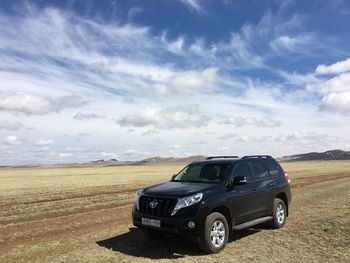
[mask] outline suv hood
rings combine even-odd
[[[198,192],[203,192],[218,185],[214,184],[201,183],[185,182],[175,182],[169,181],[171,182],[167,182],[160,184],[148,187],[144,189],[143,194],[155,196],[172,196],[181,197],[197,193]]]

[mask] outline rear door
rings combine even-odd
[[[282,169],[278,163],[273,159],[269,159],[265,161],[269,175],[270,179],[270,181],[268,185],[268,191],[270,192],[269,199],[270,205],[268,208],[268,213],[272,215],[273,203],[275,196],[277,196],[278,192],[278,177],[284,176],[284,173]]]
[[[257,218],[269,215],[272,206],[271,203],[271,189],[275,187],[276,183],[273,183],[274,179],[270,178],[265,160],[257,161],[251,161],[250,164],[252,171],[253,176],[252,177],[251,189],[252,197],[255,202],[254,211],[252,211],[253,217]]]

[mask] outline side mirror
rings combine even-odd
[[[247,183],[247,177],[243,176],[239,176],[235,177],[233,181],[233,185],[243,185]]]

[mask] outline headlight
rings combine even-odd
[[[143,192],[143,188],[142,190],[138,190],[135,194],[135,199],[136,209],[139,210],[139,200]]]
[[[176,205],[171,214],[171,216],[175,215],[177,212],[179,210],[183,208],[191,206],[201,201],[203,194],[202,193],[198,193],[193,195],[181,198],[179,198]]]

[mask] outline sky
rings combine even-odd
[[[350,2],[345,0],[290,1],[286,0],[267,1],[211,0],[151,0],[109,1],[105,0],[37,1],[21,1],[1,0],[0,8],[0,165],[44,164],[86,162],[98,159],[138,160],[153,156],[228,155],[269,154],[277,157],[297,153],[335,149],[350,150],[350,29]]]

